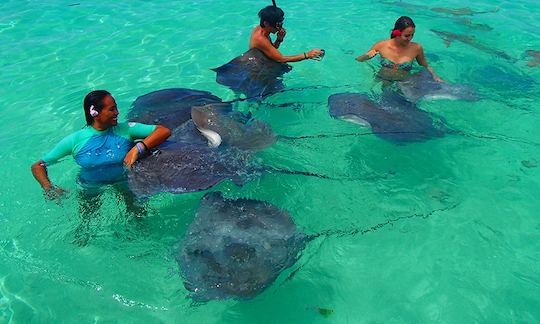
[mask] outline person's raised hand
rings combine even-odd
[[[277,40],[278,42],[282,42],[284,39],[286,35],[286,30],[283,28],[281,28],[277,33]]]

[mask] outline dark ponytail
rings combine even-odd
[[[83,107],[85,114],[86,121],[87,125],[92,125],[94,118],[90,112],[90,107],[93,106],[93,110],[99,113],[103,107],[103,100],[106,96],[110,96],[109,92],[105,90],[96,90],[87,94],[84,100]]]
[[[410,17],[405,16],[401,16],[401,17],[397,19],[395,23],[394,28],[391,33],[390,37],[393,38],[400,35],[401,32],[405,29],[409,27],[416,27],[413,21]]]

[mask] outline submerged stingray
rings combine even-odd
[[[260,293],[270,285],[283,270],[293,265],[304,247],[308,237],[297,229],[293,221],[288,213],[266,202],[247,199],[232,200],[223,198],[220,192],[206,194],[202,199],[194,220],[189,227],[176,256],[186,288],[191,292],[191,297],[198,301],[206,301],[214,299],[249,299]]]
[[[183,193],[202,191],[229,179],[239,185],[260,175],[257,168],[250,162],[249,155],[237,149],[231,148],[223,148],[213,149],[203,145],[196,145],[189,143],[174,143],[168,142],[161,146],[156,153],[136,161],[128,175],[128,184],[131,191],[139,197],[147,197],[160,192]]]
[[[473,22],[472,20],[467,18],[462,18],[464,19],[459,19],[458,22],[472,29],[484,31],[492,31],[493,29],[494,28],[486,24],[478,23]]]
[[[222,101],[219,97],[215,96],[209,92],[191,89],[179,88],[172,88],[155,91],[139,97],[133,102],[131,111],[128,114],[128,120],[133,121],[150,124],[160,124],[172,129],[182,124],[191,118],[191,107],[214,103],[221,103]]]
[[[408,101],[400,95],[393,91],[389,90],[384,90],[380,103],[375,102],[366,95],[357,93],[344,93],[331,95],[328,100],[329,112],[332,117],[352,122],[371,127],[374,133],[379,137],[394,143],[400,143],[422,141],[432,138],[444,136],[446,128],[442,125],[436,125],[432,117],[429,113],[417,108],[415,104]]]
[[[482,14],[489,13],[495,13],[499,11],[498,7],[494,9],[485,11],[475,11],[469,8],[461,8],[453,9],[449,8],[435,7],[436,8],[431,8],[432,11],[440,13],[445,13],[457,16],[470,15]]]
[[[527,49],[526,54],[532,58],[527,64],[529,67],[533,67],[540,66],[540,51],[532,50],[528,50]]]
[[[236,92],[242,93],[248,98],[263,97],[284,89],[284,85],[281,79],[282,75],[290,71],[293,68],[287,64],[274,61],[265,56],[264,53],[257,49],[251,49],[224,65],[217,68],[213,69],[217,74],[216,81],[221,84],[227,86]]]
[[[455,9],[439,7],[430,8],[429,6],[413,4],[402,1],[396,1],[390,2],[386,1],[382,1],[382,3],[387,5],[398,6],[407,10],[412,11],[417,11],[421,10],[424,11],[429,9],[434,12],[441,13],[450,14],[456,16],[475,15],[480,14],[491,13],[495,13],[499,11],[498,7],[494,9],[485,11],[475,11],[469,8],[459,8]]]
[[[503,97],[500,99],[509,99],[516,96],[517,92],[521,94],[526,93],[537,93],[536,91],[537,81],[532,77],[524,73],[518,68],[510,66],[502,66],[491,65],[487,66],[481,66],[469,69],[466,78],[477,84],[480,91],[487,91],[492,98],[498,96]]]
[[[233,111],[231,105],[221,104],[212,104],[203,106],[195,107],[191,111],[193,121],[199,130],[208,140],[210,146],[214,147],[219,146],[222,141],[228,145],[247,150],[258,150],[263,149],[273,144],[276,140],[276,136],[269,125],[263,121],[251,119],[243,113]]]
[[[434,80],[431,74],[428,71],[424,70],[421,72],[407,76],[404,80],[396,83],[399,89],[409,101],[416,102],[421,99],[434,100],[438,99],[461,100],[473,101],[477,100],[477,96],[471,88],[463,85],[456,85],[444,82],[438,82]]]
[[[510,61],[516,60],[506,53],[500,50],[494,49],[478,42],[474,37],[470,36],[457,34],[449,32],[435,30],[431,29],[436,35],[443,39],[446,46],[450,46],[452,41],[458,41],[473,47],[479,50],[492,55],[497,56]]]

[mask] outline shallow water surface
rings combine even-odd
[[[540,5],[533,1],[476,2],[469,16],[434,8],[463,8],[471,5],[462,1],[434,1],[427,6],[420,2],[342,1],[334,3],[307,1],[277,1],[286,13],[287,37],[280,50],[293,55],[318,46],[327,50],[324,60],[295,63],[283,80],[289,90],[266,98],[262,104],[240,102],[234,107],[271,124],[276,134],[304,139],[283,138],[255,156],[258,162],[278,168],[323,174],[340,180],[270,173],[239,187],[228,181],[215,187],[227,197],[265,200],[287,211],[307,234],[330,232],[342,235],[323,235],[308,244],[295,266],[285,271],[269,289],[250,301],[215,301],[197,305],[188,298],[173,253],[191,221],[203,192],[180,195],[160,194],[148,200],[149,215],[139,218],[132,215],[114,189],[106,188],[99,213],[84,218],[77,203],[76,165],[71,158],[48,169],[53,181],[70,192],[60,204],[45,200],[30,172],[30,165],[46,153],[59,139],[83,127],[82,99],[92,89],[108,89],[115,97],[124,119],[134,98],[157,89],[181,87],[210,91],[227,101],[237,97],[232,91],[216,83],[214,69],[247,50],[248,38],[263,4],[257,1],[102,1],[82,2],[4,0],[0,17],[1,84],[0,109],[1,130],[0,247],[0,323],[89,322],[284,323],[359,323],[448,322],[531,323],[540,321],[540,221],[538,217],[540,184],[540,69],[527,66],[526,50],[540,50]],[[445,81],[473,86],[480,96],[479,102],[423,101],[418,107],[442,118],[455,132],[425,142],[397,145],[382,140],[360,126],[329,117],[327,97],[340,92],[380,93],[380,84],[374,81],[378,62],[360,63],[353,61],[379,39],[387,38],[393,23],[400,15],[410,15],[417,24],[415,40],[423,45],[431,65]],[[431,30],[459,35],[448,44]]]

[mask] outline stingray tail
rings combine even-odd
[[[328,238],[332,236],[338,237],[353,236],[360,234],[362,235],[379,230],[380,229],[388,226],[392,226],[397,222],[408,219],[416,218],[420,217],[425,219],[437,213],[449,211],[454,209],[459,206],[459,203],[442,208],[432,210],[425,214],[414,214],[390,219],[385,222],[381,223],[365,228],[354,228],[347,230],[328,230],[306,236],[306,242],[314,241],[315,239],[322,238],[322,239],[319,245],[302,265],[299,266],[290,273],[281,285],[282,285],[289,281],[310,262],[314,255],[318,254],[319,251]],[[301,255],[299,257],[300,260]]]
[[[473,138],[483,140],[494,140],[506,142],[511,142],[525,144],[533,146],[540,146],[540,143],[530,141],[522,140],[524,139],[515,138],[497,134],[493,135],[479,134],[467,133],[463,131],[450,128],[448,130],[449,134],[461,136],[469,138]]]
[[[353,137],[373,135],[388,135],[411,134],[416,134],[428,136],[425,132],[411,131],[388,131],[386,132],[380,131],[378,132],[372,132],[354,133],[332,134],[302,135],[304,136],[284,136],[280,135],[276,138],[283,140],[290,141],[302,140],[306,139],[327,138],[332,138]],[[394,141],[398,144],[405,144],[400,141]],[[441,133],[439,137],[443,135]]]
[[[312,135],[294,136],[290,136],[278,135],[277,138],[279,140],[293,141],[298,140],[309,139],[330,138],[339,138],[346,137],[359,136],[374,135],[377,133],[373,132],[365,132],[361,133],[352,133],[330,134],[318,134]]]
[[[388,175],[372,175],[364,177],[360,177],[356,178],[352,177],[334,177],[322,174],[306,171],[290,170],[278,168],[270,166],[265,166],[265,171],[275,173],[280,173],[282,174],[293,175],[311,177],[332,181],[370,181],[384,179],[388,177]]]
[[[273,6],[276,7],[277,7],[276,2],[275,0],[272,0]]]

